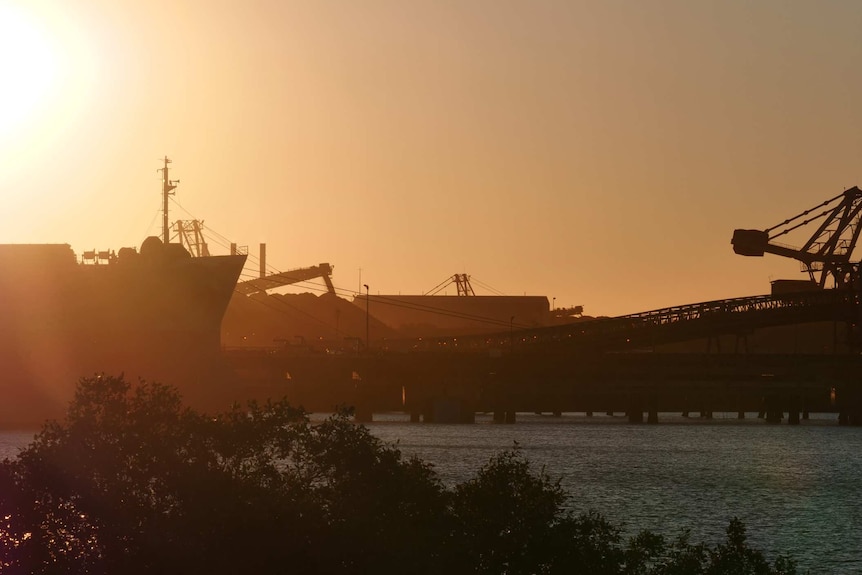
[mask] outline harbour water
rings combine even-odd
[[[660,425],[630,425],[623,416],[564,414],[560,417],[519,413],[516,425],[493,424],[490,416],[479,416],[475,424],[454,425],[410,423],[403,414],[377,415],[369,427],[382,440],[396,444],[405,455],[416,455],[433,464],[443,481],[452,484],[468,479],[495,454],[517,446],[538,471],[542,466],[554,478],[558,478],[570,497],[568,505],[574,512],[599,511],[630,534],[646,528],[673,538],[683,529],[690,529],[693,541],[720,542],[731,517],[739,517],[747,525],[751,544],[773,557],[778,552],[788,553],[799,561],[800,573],[829,574],[862,574],[862,427],[838,427],[834,414],[815,414],[798,426],[766,424],[752,413],[740,421],[735,414],[716,413],[713,419],[683,418],[678,414],[660,414]],[[33,438],[33,432],[0,432],[0,458],[13,456]]]
[[[737,420],[737,413],[716,413],[711,421],[660,413],[661,425],[630,425],[624,416],[565,414],[561,417],[520,413],[516,425],[492,424],[490,416],[470,425],[412,424],[395,415],[369,425],[375,435],[389,442],[396,442],[403,453],[430,461],[444,481],[452,483],[467,480],[496,453],[517,446],[532,464],[558,479],[570,496],[569,506],[576,513],[596,509],[631,535],[644,528],[672,537],[689,528],[693,541],[721,542],[730,519],[737,516],[747,525],[750,543],[773,559],[778,551],[797,558],[800,573],[834,574],[862,574],[862,427],[838,427],[834,414],[813,414],[799,426],[769,425],[750,412],[745,420]]]

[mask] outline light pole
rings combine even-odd
[[[366,350],[370,350],[369,329],[369,288],[368,284],[362,284],[366,291]]]

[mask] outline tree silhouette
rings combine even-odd
[[[450,489],[443,486],[430,465],[415,458],[405,458],[395,446],[385,444],[342,412],[314,425],[305,413],[284,402],[253,403],[211,416],[185,409],[176,390],[153,382],[131,384],[121,377],[103,375],[81,380],[64,421],[50,421],[16,459],[0,462],[0,573],[127,573],[286,573],[471,573],[505,574],[560,573],[673,575],[678,574],[794,574],[794,562],[780,556],[771,566],[761,552],[748,548],[742,523],[731,520],[726,542],[714,548],[690,543],[686,534],[671,543],[647,531],[625,542],[619,529],[594,512],[578,516],[564,510],[567,495],[545,471],[535,472],[517,449],[496,455],[469,480]]]

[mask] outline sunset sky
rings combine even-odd
[[[367,282],[372,294],[423,294],[454,273],[465,273],[507,295],[545,295],[559,306],[583,305],[589,315],[616,315],[699,301],[768,293],[770,279],[803,277],[796,262],[775,257],[744,258],[733,253],[730,240],[734,228],[767,228],[862,182],[862,2],[771,0],[714,2],[685,0],[519,1],[148,0],[144,2],[0,0],[0,243],[68,243],[77,251],[135,246],[161,228],[159,158],[168,155],[179,186],[172,218],[203,219],[207,228],[255,252],[266,241],[269,265],[280,270],[331,262],[334,282],[347,295]]]

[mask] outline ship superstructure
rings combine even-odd
[[[79,259],[68,244],[0,244],[0,426],[28,426],[61,415],[72,396],[77,379],[99,373],[123,374],[134,381],[140,378],[177,385],[188,402],[202,408],[219,408],[221,395],[213,392],[225,375],[220,367],[220,324],[245,262],[246,255],[192,257],[182,245],[166,241],[154,236],[145,239],[139,249],[125,247],[115,252],[84,253]],[[165,200],[177,184],[166,177],[169,159],[165,158],[163,192]]]

